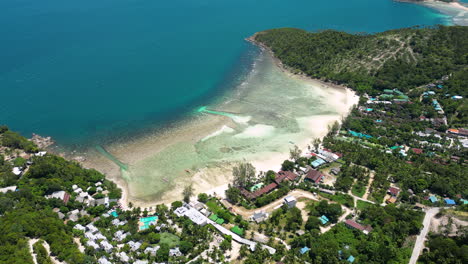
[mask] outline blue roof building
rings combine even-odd
[[[315,160],[311,163],[311,166],[314,168],[316,168],[326,163],[326,161],[322,159],[319,158]]]
[[[449,205],[456,205],[456,202],[454,200],[446,198],[447,199],[444,199],[446,204]]]
[[[307,253],[310,249],[311,248],[309,248],[305,246],[306,247],[304,247],[300,249],[300,253],[303,254]]]
[[[113,217],[118,217],[118,213],[116,211],[112,211],[111,214]]]
[[[465,205],[466,204],[468,204],[468,200],[462,199],[459,200]]]
[[[323,225],[324,225],[328,223],[329,221],[329,219],[324,215],[323,215],[319,218],[321,222]]]
[[[444,86],[440,84],[436,86],[438,87],[436,88],[442,89],[443,87]]]
[[[347,260],[348,262],[353,263],[355,260],[354,256],[350,255],[352,256],[349,256]]]
[[[430,196],[429,199],[432,203],[434,203],[438,201],[438,199],[434,196]]]

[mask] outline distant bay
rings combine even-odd
[[[29,137],[33,132],[53,137],[62,146],[71,149],[112,142],[118,139],[131,137],[184,118],[198,107],[220,99],[224,92],[242,82],[250,71],[259,50],[243,40],[255,32],[276,27],[297,27],[309,30],[333,29],[351,32],[374,32],[417,25],[449,24],[451,18],[423,6],[386,0],[342,0],[328,1],[294,0],[290,1],[278,0],[239,0],[235,1],[205,0],[196,1],[188,0],[161,1],[139,0],[61,1],[57,0],[18,0],[0,2],[0,85],[1,89],[0,122]]]

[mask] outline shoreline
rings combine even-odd
[[[220,197],[224,197],[224,193],[232,179],[232,168],[238,161],[215,161],[215,166],[210,165],[195,170],[193,175],[176,178],[171,184],[170,191],[165,191],[160,198],[153,200],[140,199],[131,196],[131,187],[125,179],[120,175],[121,173],[115,164],[101,156],[96,156],[92,159],[87,159],[81,163],[88,168],[94,168],[105,174],[106,178],[117,184],[122,190],[121,204],[125,209],[130,202],[135,206],[143,208],[152,207],[158,204],[169,204],[176,200],[180,200],[183,188],[188,184],[193,183],[195,198],[198,193],[208,193]],[[167,131],[158,135],[150,135],[132,140],[123,145],[105,147],[108,151],[130,166],[141,160],[151,156],[177,143],[190,127],[197,128],[198,133],[190,135],[189,143],[194,145],[224,128],[232,129],[235,125],[232,120],[224,117],[210,115],[201,117],[203,122],[197,122],[198,117],[184,124],[183,131],[177,128],[173,131]],[[312,119],[304,117],[298,119],[299,125],[309,129],[304,129],[307,138],[293,143],[305,151],[313,138],[323,138],[328,132],[328,126],[335,121],[339,122],[350,113],[351,108],[358,103],[359,98],[350,88],[326,82],[290,72],[266,47],[261,47],[263,51],[268,51],[267,56],[273,60],[274,64],[288,78],[292,78],[329,92],[335,90],[345,99],[344,108],[340,108],[336,104],[343,104],[337,99],[331,100],[335,105],[338,115],[314,115]],[[279,170],[283,161],[289,158],[289,152],[281,151],[270,152],[259,149],[255,154],[253,159],[248,158],[247,161],[252,163],[258,171]],[[161,137],[165,144],[160,146]]]
[[[423,6],[433,9],[442,14],[451,17],[451,21],[453,25],[468,26],[468,5],[461,2],[457,0],[450,3],[436,0],[423,0],[419,1],[413,0],[393,0],[397,2],[417,4]]]

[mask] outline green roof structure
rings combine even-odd
[[[230,230],[236,234],[242,236],[243,236],[244,232],[245,231],[241,228],[237,226],[235,226],[230,229]]]

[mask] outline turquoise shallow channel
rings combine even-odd
[[[450,23],[450,18],[426,7],[387,0],[339,0],[331,1],[291,0],[239,0],[235,1],[211,0],[178,0],[170,1],[136,0],[65,1],[57,0],[17,0],[13,1],[0,1],[0,84],[3,99],[0,108],[0,121],[29,137],[32,132],[53,137],[60,146],[71,150],[109,143],[133,137],[192,115],[198,107],[212,103],[226,91],[242,82],[251,70],[253,62],[259,54],[258,50],[243,39],[258,31],[278,27],[297,27],[310,30],[333,29],[355,32],[376,32],[401,27]]]

